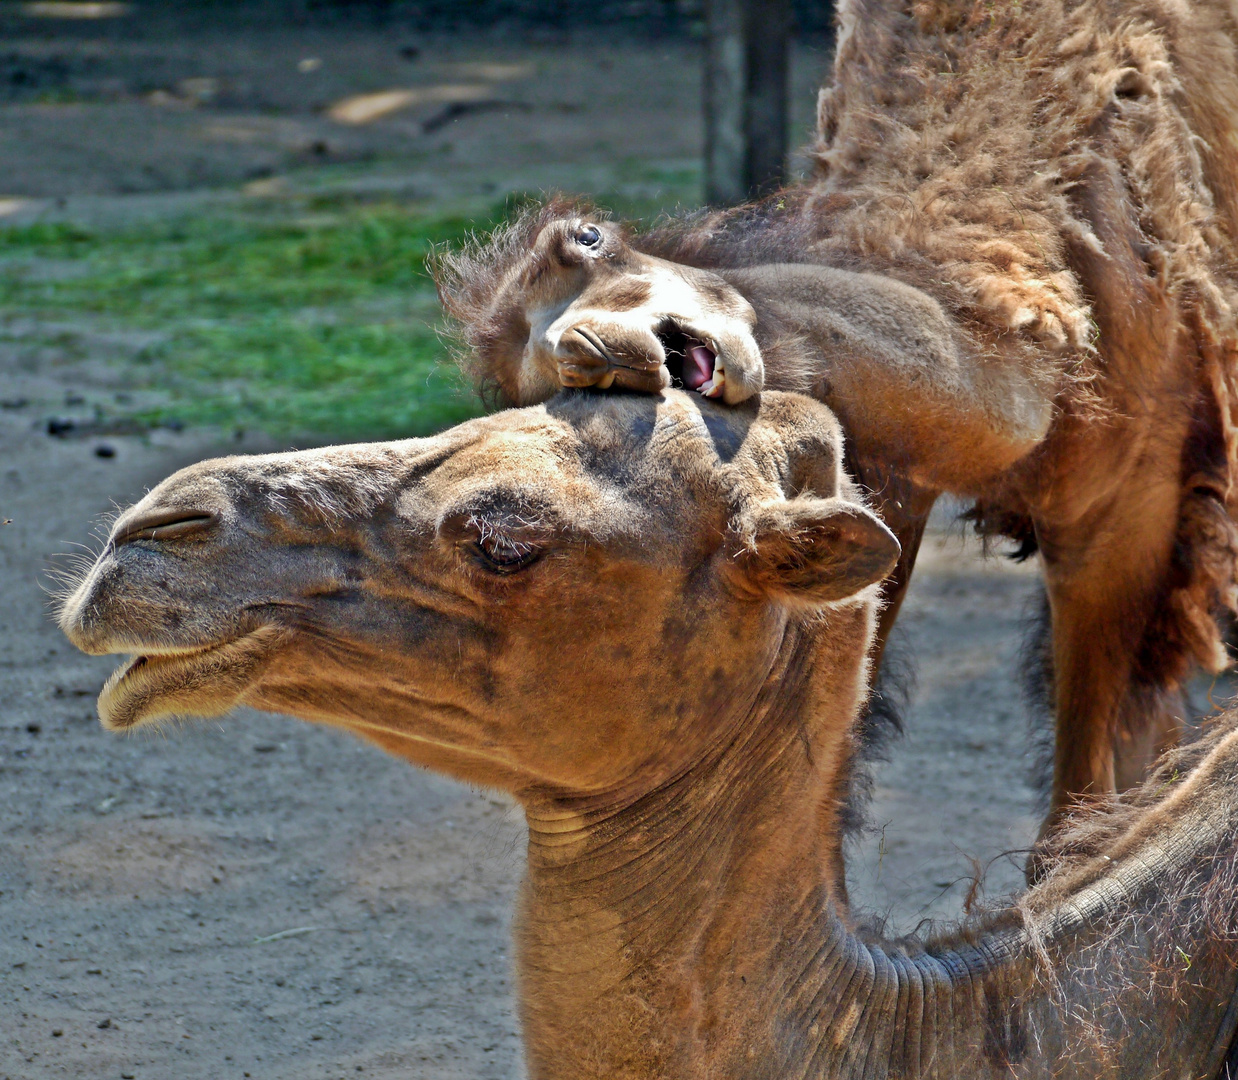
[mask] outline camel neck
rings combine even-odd
[[[529,807],[529,868],[518,921],[521,997],[533,1078],[634,1077],[716,1075],[756,1076],[801,1054],[812,1024],[800,1024],[805,981],[827,936],[846,951],[853,940],[842,919],[842,891],[833,874],[839,807],[845,791],[852,718],[865,673],[858,663],[850,673],[819,653],[834,641],[868,633],[866,610],[833,612],[832,623],[790,628],[760,692],[739,716],[712,718],[730,736],[683,774],[620,805],[580,807],[570,799]]]
[[[1081,1076],[1202,1074],[1218,1064],[1234,1026],[1232,949],[1209,949],[1199,920],[1182,936],[1165,916],[1182,906],[1165,892],[1166,880],[1185,883],[1178,896],[1197,897],[1219,865],[1232,868],[1238,801],[1230,785],[1173,812],[1065,894],[1033,892],[1022,906],[936,944],[881,942],[856,933],[829,867],[850,720],[837,727],[848,689],[811,662],[829,643],[818,630],[791,634],[763,692],[726,746],[679,778],[614,808],[530,805],[529,869],[518,918],[519,985],[531,1080],[735,1077],[744,1080],[853,1077],[992,1077],[1052,1072],[1071,1062]],[[1140,999],[1139,1016],[1156,1018],[1134,1033],[1124,1018]]]

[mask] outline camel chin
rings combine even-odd
[[[100,720],[105,729],[116,731],[132,729],[176,716],[207,718],[222,715],[240,704],[258,676],[279,634],[267,626],[236,639],[196,648],[154,650],[136,655],[116,670],[104,685],[97,702]]]

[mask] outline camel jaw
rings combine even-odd
[[[98,710],[101,724],[108,730],[128,730],[174,716],[216,717],[236,706],[262,671],[283,631],[268,625],[234,639],[195,648],[178,649],[154,648],[134,656],[111,675],[98,697]]]

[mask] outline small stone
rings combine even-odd
[[[31,734],[39,734],[41,730],[41,725],[36,722],[31,722],[26,725],[26,731]]]
[[[53,1037],[61,1037],[63,1034],[63,1030],[58,1028],[54,1029],[53,1028],[51,1033]]]
[[[96,1025],[100,1029],[108,1029],[113,1026],[111,1018],[105,1018]]]
[[[116,457],[116,450],[110,444],[100,444],[94,450],[95,456],[105,459],[110,459]]]

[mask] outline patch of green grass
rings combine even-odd
[[[380,439],[430,433],[480,412],[480,404],[448,358],[448,349],[437,333],[442,317],[425,262],[434,245],[460,243],[470,231],[488,231],[524,204],[515,196],[474,218],[428,212],[402,203],[364,203],[345,197],[312,197],[253,204],[140,228],[98,231],[58,223],[0,230],[0,335],[20,322],[22,338],[52,348],[61,366],[107,355],[119,393],[115,404],[94,405],[102,429],[204,424],[260,429],[283,438]],[[602,199],[624,217],[651,217],[662,208],[657,199]]]
[[[121,361],[124,389],[154,391],[145,404],[108,418],[150,424],[171,423],[258,427],[283,436],[308,433],[335,438],[383,438],[427,433],[480,411],[471,390],[462,384],[437,334],[438,308],[425,263],[433,244],[458,241],[471,229],[493,227],[503,209],[481,220],[426,215],[395,204],[342,206],[326,213],[268,206],[266,213],[221,214],[138,230],[98,234],[73,226],[41,225],[0,231],[0,318],[22,317],[48,323],[47,334],[64,333],[66,323],[90,333],[125,334],[153,342]]]

